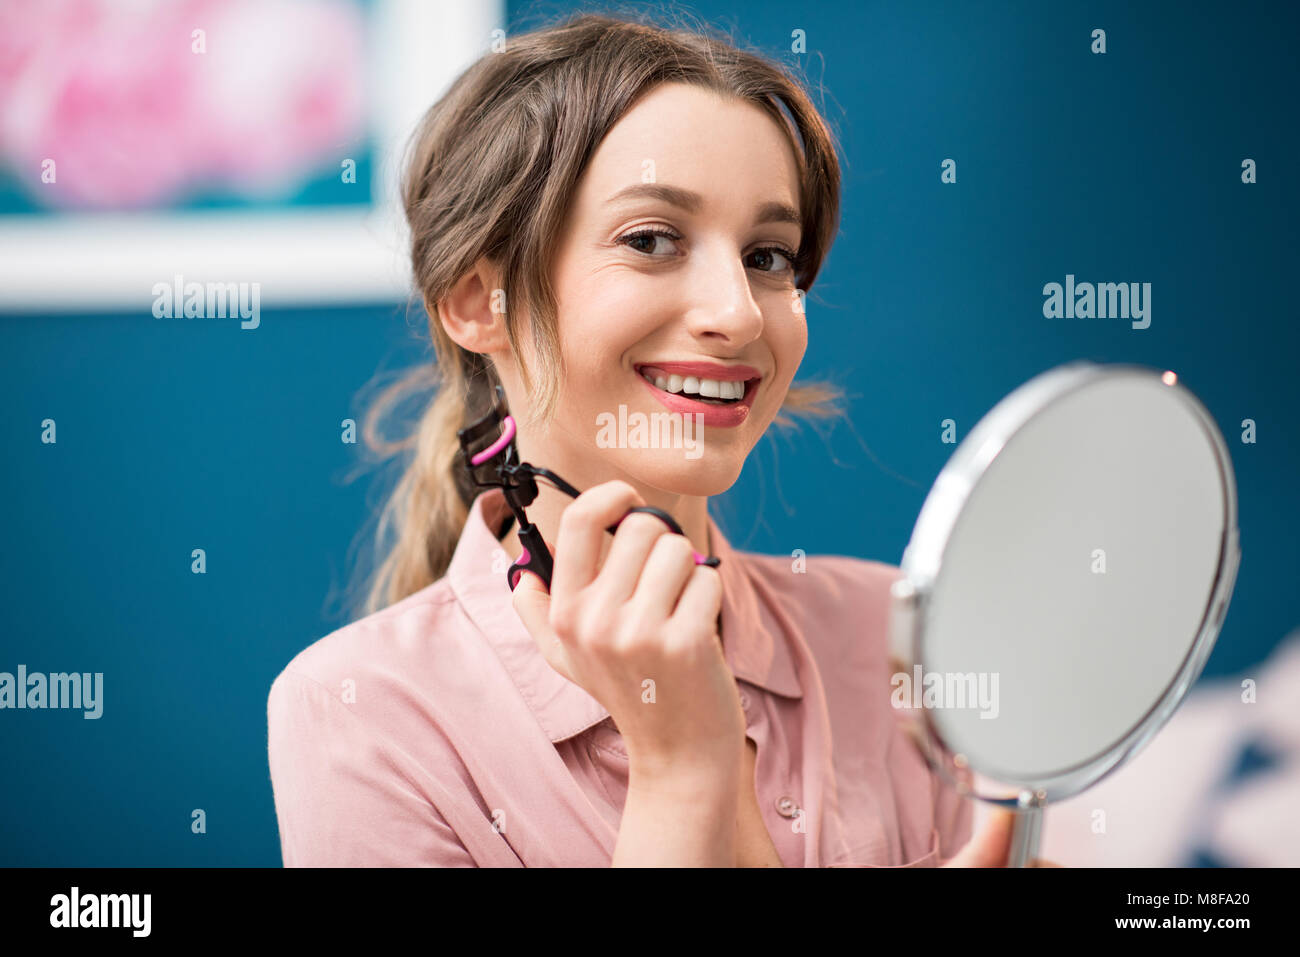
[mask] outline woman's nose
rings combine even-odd
[[[721,339],[734,348],[743,346],[761,336],[764,321],[762,312],[753,296],[748,272],[740,258],[730,253],[701,262],[701,269],[694,283],[697,292],[686,315],[687,327],[694,337]]]

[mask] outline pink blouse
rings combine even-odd
[[[285,866],[609,866],[627,792],[628,760],[619,731],[600,703],[549,666],[513,609],[505,572],[510,560],[494,534],[509,515],[501,491],[492,489],[475,500],[446,576],[416,594],[333,632],[296,655],[272,684],[268,698],[269,764]],[[887,655],[888,594],[898,570],[886,564],[839,556],[810,556],[801,560],[733,550],[710,517],[711,545],[721,560],[723,645],[756,750],[756,792],[764,820],[784,866],[936,866],[971,838],[972,806],[932,772],[904,735],[890,701],[891,668]]]

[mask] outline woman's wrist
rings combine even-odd
[[[714,756],[692,752],[665,754],[637,751],[629,745],[629,789],[636,788],[643,792],[699,801],[728,800],[734,804],[738,797],[741,774],[741,761],[739,755],[733,753]]]
[[[707,766],[629,760],[629,785],[612,866],[664,866],[735,867],[737,834],[736,819],[740,771],[738,762],[719,761]]]

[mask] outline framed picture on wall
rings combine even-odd
[[[458,71],[491,44],[503,10],[493,3],[398,0],[137,0],[15,0],[0,7],[0,265],[0,309],[12,312],[93,312],[147,309],[159,282],[259,282],[262,305],[403,300],[409,291],[409,260],[397,197],[400,154],[421,113]]]

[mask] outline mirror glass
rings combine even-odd
[[[998,405],[959,447],[930,494],[902,564],[923,598],[908,666],[932,693],[923,710],[933,732],[963,769],[1006,785],[1035,788],[1094,765],[1094,778],[1120,761],[1157,708],[1172,713],[1170,695],[1183,693],[1207,657],[1228,598],[1215,587],[1236,565],[1225,552],[1227,528],[1235,522],[1235,492],[1221,438],[1208,415],[1170,373],[1088,364],[1040,377]],[[1075,791],[1092,782],[1076,780]]]

